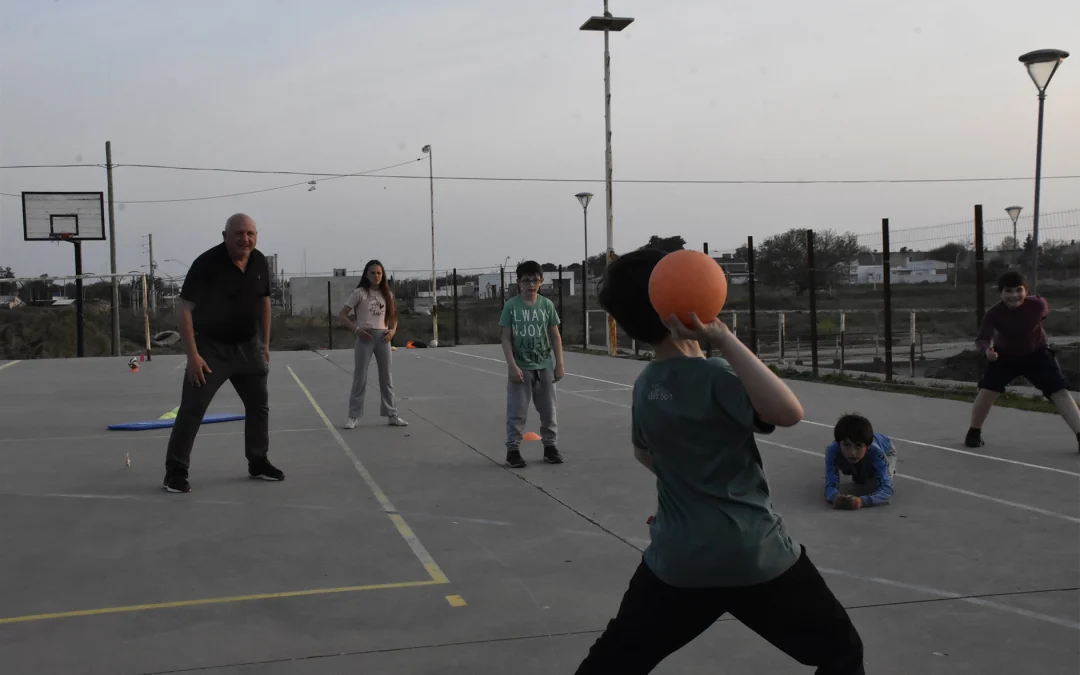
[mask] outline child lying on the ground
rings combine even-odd
[[[890,438],[874,431],[870,421],[862,416],[849,414],[840,418],[834,428],[834,441],[826,448],[826,462],[825,499],[838,509],[854,510],[867,506],[888,504],[893,494],[892,479],[896,472],[896,454]],[[839,473],[851,476],[857,487],[851,492],[860,494],[841,494],[839,488]]]

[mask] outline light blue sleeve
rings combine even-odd
[[[887,444],[886,448],[882,448],[876,439],[868,452],[872,453],[872,465],[878,481],[878,489],[868,496],[861,498],[864,506],[884,505],[889,503],[893,494],[893,486],[892,477],[886,457],[886,449],[892,445],[886,440]]]
[[[839,449],[838,443],[834,441],[826,448],[825,459],[825,499],[831,504],[839,492],[839,473],[835,464],[835,456]]]

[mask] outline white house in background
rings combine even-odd
[[[890,267],[890,284],[940,284],[947,283],[950,279],[954,264],[935,260],[923,260],[917,261],[905,260],[905,264]],[[850,283],[865,285],[883,283],[883,272],[882,265],[860,265],[850,266]]]
[[[480,299],[490,299],[500,297],[500,277],[502,276],[507,298],[512,297],[515,293],[513,289],[516,283],[516,276],[509,269],[503,276],[497,273],[479,274],[476,289],[476,296]],[[541,285],[541,294],[548,296],[558,296],[558,272],[545,272],[543,281]],[[562,279],[565,296],[576,296],[576,277],[571,273],[564,271]]]

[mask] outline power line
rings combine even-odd
[[[1029,181],[1035,178],[1030,176],[1000,176],[993,177],[925,178],[899,179],[803,179],[781,180],[745,179],[614,179],[614,183],[633,184],[736,185],[807,185],[830,184],[906,184]],[[334,178],[351,177],[427,180],[426,176],[382,174],[373,173],[423,160],[423,157],[396,165],[370,171],[351,174],[274,170],[237,169],[218,167],[196,167],[150,164],[114,164],[113,168],[138,168],[182,171],[234,173],[262,175],[297,175]],[[483,176],[433,176],[436,180],[459,181],[579,183],[604,183],[604,178],[511,177]],[[32,165],[0,166],[0,169],[90,167],[106,168],[100,164],[76,164],[72,165]],[[1080,175],[1060,175],[1056,176],[1043,176],[1042,180],[1080,179]]]
[[[294,183],[270,188],[219,195],[199,197],[156,200],[113,200],[118,204],[144,204],[167,203],[188,202],[210,200],[270,192],[308,184],[314,185],[318,183],[342,178],[362,176],[377,171],[387,170],[424,160],[422,157],[406,162],[366,171],[347,174],[302,174],[306,175],[318,175],[327,177],[313,180]],[[16,197],[21,196],[8,193],[0,193],[0,195]],[[41,168],[39,165],[32,168]]]

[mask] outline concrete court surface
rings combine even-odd
[[[250,481],[243,456],[243,422],[205,425],[193,450],[192,493],[174,496],[160,490],[167,431],[107,432],[109,423],[156,418],[178,404],[183,358],[158,356],[138,373],[127,373],[126,358],[0,362],[0,673],[399,674],[571,674],[614,612],[647,539],[646,519],[656,505],[653,480],[632,458],[629,443],[629,387],[643,362],[567,353],[567,377],[559,385],[560,444],[566,464],[544,465],[539,443],[525,443],[526,469],[504,469],[504,367],[498,346],[394,351],[394,383],[407,428],[389,428],[377,414],[376,375],[370,377],[367,413],[358,430],[342,430],[352,366],[351,351],[273,353],[271,370],[271,459],[288,474],[284,483]],[[1074,674],[1080,667],[1080,453],[1062,420],[1050,415],[995,408],[984,430],[987,446],[974,453],[961,446],[970,407],[961,403],[794,381],[807,421],[759,440],[778,510],[853,617],[866,645],[867,673],[888,675],[1028,672]],[[893,504],[854,512],[834,512],[822,501],[823,455],[836,415],[859,410],[896,439],[900,469]],[[812,673],[727,616],[653,672],[671,674]],[[237,395],[225,384],[210,412],[242,411]],[[534,410],[528,428],[539,431]]]

